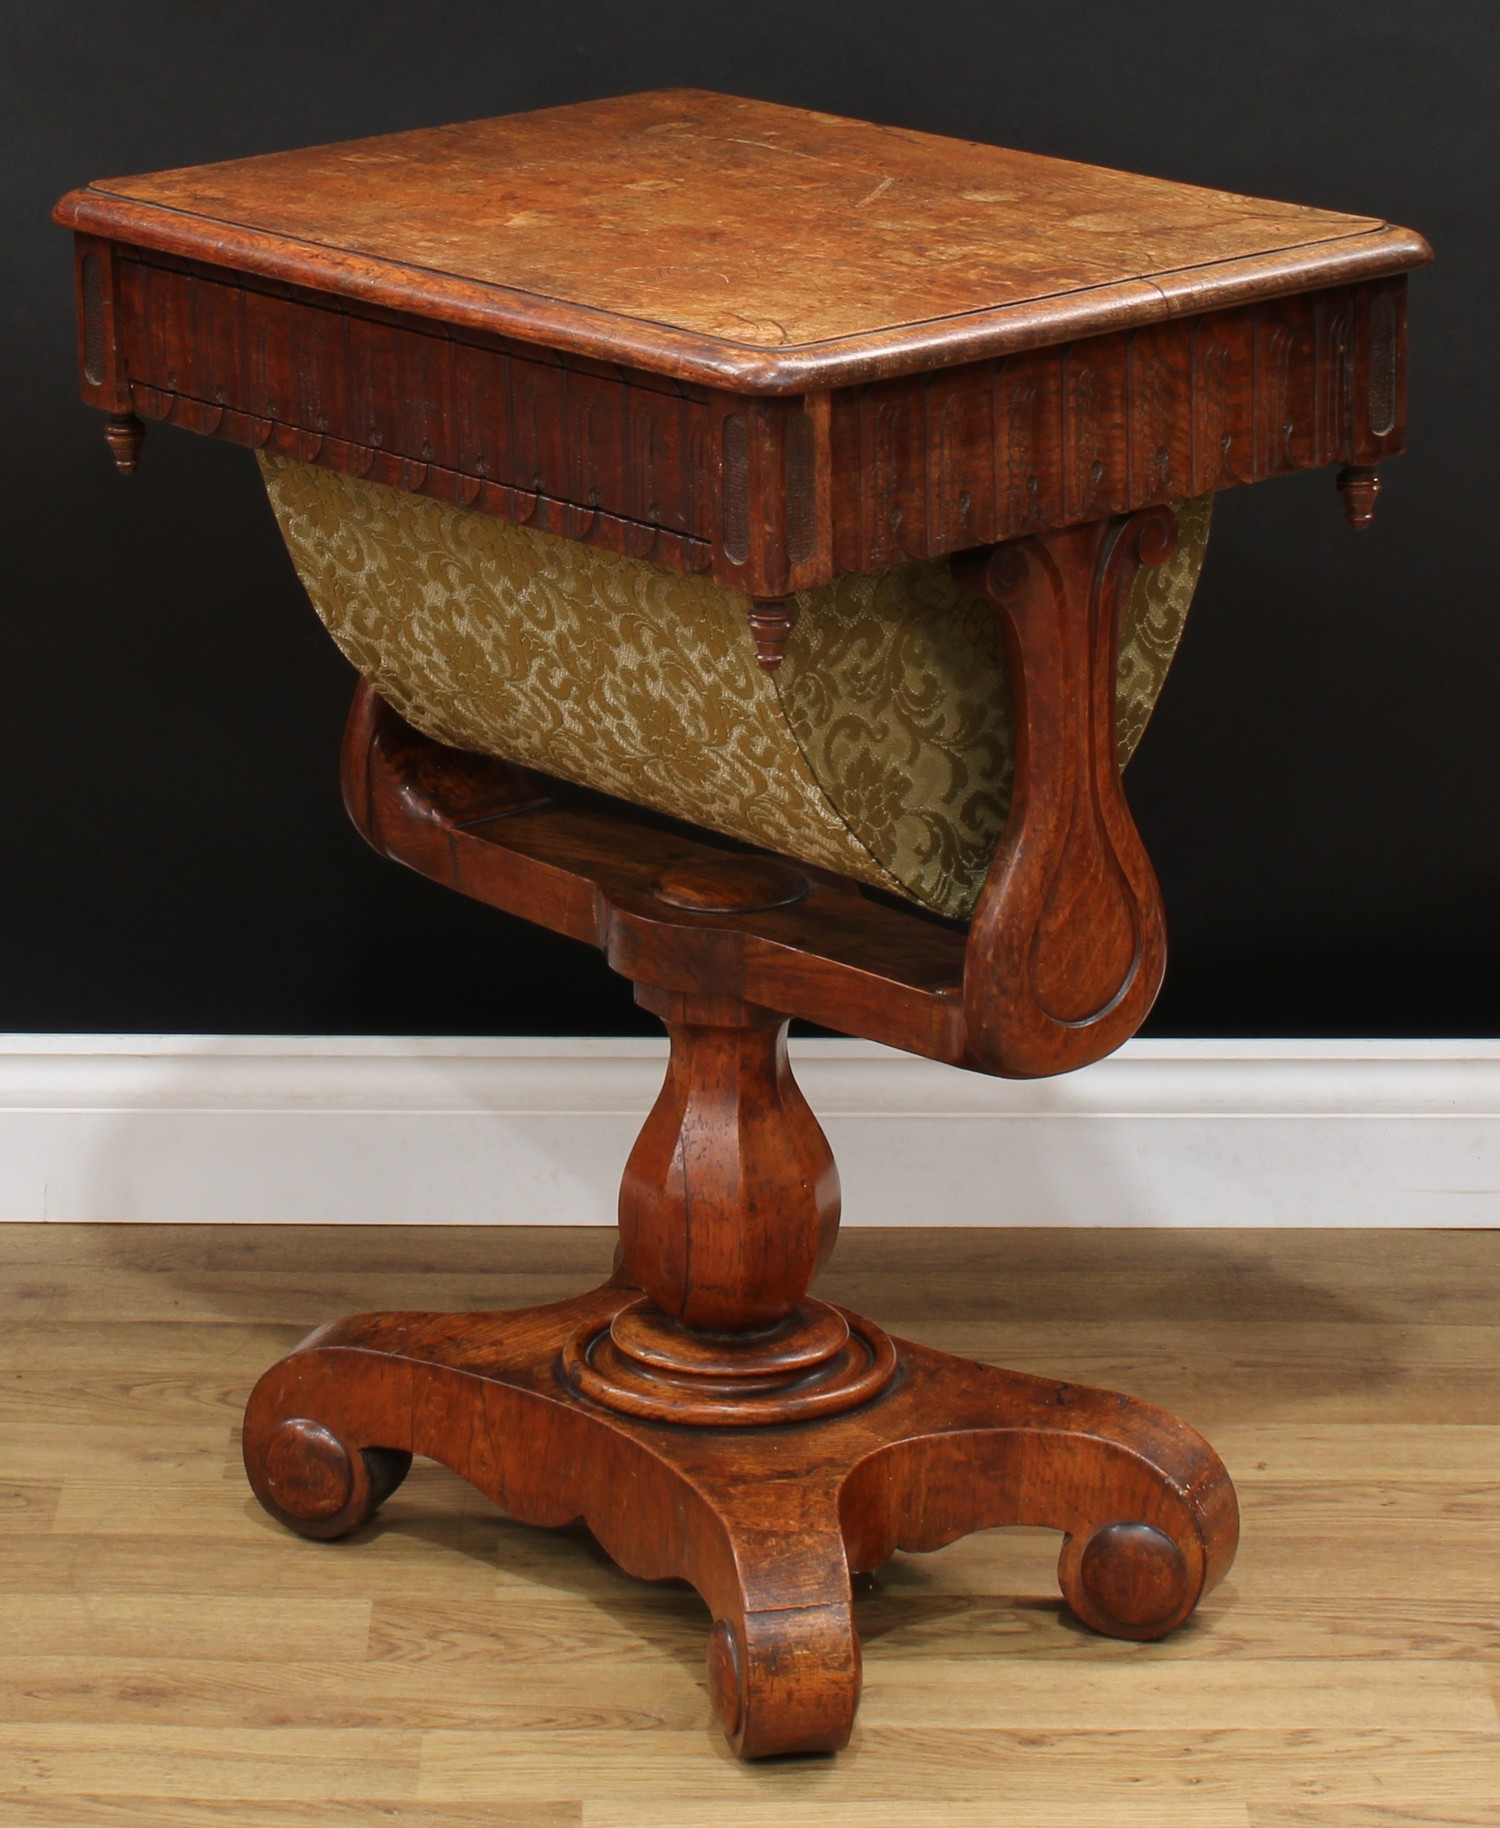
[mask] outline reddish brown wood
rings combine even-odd
[[[116,469],[121,475],[133,475],[137,470],[145,433],[144,423],[135,414],[110,414],[105,423],[105,437],[113,458]]]
[[[1329,289],[1157,324],[987,362],[834,393],[830,418],[834,574],[870,570],[1337,462],[1369,464],[1400,451],[1404,444],[1405,280]]]
[[[246,1456],[253,1484],[274,1515],[311,1534],[341,1533],[368,1517],[395,1454],[415,1450],[445,1460],[518,1516],[544,1522],[582,1516],[624,1568],[693,1580],[713,1611],[708,1683],[717,1718],[742,1756],[835,1748],[847,1738],[858,1696],[858,1648],[849,1611],[849,1573],[995,1522],[1034,1522],[1064,1531],[1059,1582],[1079,1618],[1110,1635],[1147,1638],[1173,1629],[1230,1562],[1238,1529],[1233,1491],[1222,1465],[1194,1433],[1149,1406],[1001,1372],[891,1341],[875,1325],[809,1299],[808,1284],[837,1232],[838,1184],[827,1145],[788,1068],[784,1016],[745,1000],[755,958],[797,1010],[805,987],[841,983],[848,1026],[893,1000],[846,960],[806,955],[792,970],[793,933],[844,920],[844,945],[906,952],[909,979],[959,936],[770,860],[642,825],[621,843],[622,812],[498,765],[417,738],[364,687],[352,712],[345,750],[346,801],[371,842],[453,885],[597,941],[666,1023],[673,1042],[666,1084],[626,1168],[621,1194],[621,1264],[611,1287],[561,1307],[508,1316],[365,1316],[339,1325],[266,1374],[247,1413]],[[1128,555],[1172,524],[1170,514],[1087,531],[1096,582],[1066,601],[1084,626],[1128,589]],[[1084,659],[1051,656],[1064,674]]]
[[[1017,725],[1017,764],[1009,821],[974,912],[965,959],[964,998],[969,1057],[986,1070],[1023,1077],[1065,1071],[1102,1057],[1135,1032],[1154,1001],[1165,969],[1165,923],[1157,881],[1125,802],[1118,761],[1115,706],[1119,624],[1139,565],[1161,563],[1176,547],[1176,523],[1169,509],[1157,510],[1006,544],[969,568],[974,584],[991,598],[1004,618]]]
[[[960,994],[966,940],[962,929],[859,895],[837,879],[740,850],[708,833],[667,825],[626,805],[429,742],[410,729],[366,684],[356,694],[344,742],[345,802],[352,819],[375,849],[467,895],[600,947],[622,974],[689,996],[711,978],[751,1004],[782,1007],[823,1024],[945,1060],[965,1060]]]
[[[1018,1078],[1068,1070],[1105,1056],[1138,1028],[1159,990],[1166,956],[1160,893],[1123,796],[1115,735],[1114,682],[1119,619],[1140,565],[1159,563],[1171,553],[1176,523],[1164,509],[1016,541],[968,561],[965,574],[1005,618],[1019,737],[1010,818],[966,934],[768,861],[734,861],[709,834],[678,835],[620,806],[425,742],[361,688],[345,748],[353,817],[374,847],[479,899],[600,945],[623,975],[691,995],[709,972],[750,1001],[940,1059]],[[726,921],[686,934],[692,914],[714,905]],[[707,868],[709,894],[673,887]],[[516,810],[486,819],[480,809],[514,804]]]
[[[1147,1403],[976,1364],[896,1341],[897,1374],[876,1399],[843,1414],[790,1427],[720,1431],[643,1421],[587,1399],[556,1373],[573,1338],[600,1335],[638,1298],[614,1285],[555,1307],[510,1314],[370,1314],[321,1330],[261,1378],[245,1415],[245,1460],[253,1487],[270,1514],[308,1536],[344,1535],[369,1518],[406,1454],[421,1453],[453,1467],[517,1519],[553,1527],[581,1518],[621,1567],[646,1579],[687,1578],[711,1607],[709,1690],[717,1718],[741,1756],[835,1749],[847,1740],[859,1695],[859,1650],[850,1612],[850,1575],[877,1567],[897,1550],[931,1550],[979,1527],[1027,1523],[1063,1532],[1059,1577],[1067,1602],[1084,1621],[1114,1637],[1155,1638],[1173,1629],[1228,1569],[1238,1537],[1234,1491],[1216,1455],[1191,1429]]]
[[[563,1347],[560,1372],[577,1392],[614,1411],[646,1420],[715,1428],[752,1428],[810,1423],[852,1410],[881,1395],[896,1373],[896,1349],[888,1337],[870,1321],[815,1301],[799,1304],[780,1324],[744,1335],[697,1334],[664,1316],[645,1296],[601,1329],[584,1326]]]
[[[790,1074],[784,1038],[789,1014],[994,1074],[1056,1073],[1101,1056],[1134,1031],[1154,997],[1164,960],[1160,896],[1120,789],[1114,678],[1119,619],[1138,569],[1168,555],[1174,499],[1333,462],[1354,524],[1369,521],[1377,463],[1403,447],[1406,272],[1429,257],[1421,237],[1381,224],[687,90],[95,185],[58,205],[76,237],[80,381],[130,468],[143,419],[164,420],[715,577],[752,599],[746,638],[774,669],[790,632],[789,596],[843,574],[951,552],[1004,621],[1020,734],[1011,816],[968,932],[793,865],[421,738],[362,686],[344,740],[345,803],[371,844],[440,882],[599,947],[672,1035],[667,1082],[625,1169],[616,1275],[593,1295],[517,1315],[360,1315],[317,1333],[262,1378],[246,1411],[245,1465],[270,1514],[312,1537],[342,1536],[369,1518],[420,1451],[451,1465],[516,1516],[549,1525],[582,1518],[627,1570],[690,1579],[710,1605],[709,1692],[718,1721],[742,1755],[834,1749],[847,1739],[860,1691],[849,1576],[995,1523],[1039,1524],[1062,1532],[1059,1583],[1076,1616],[1103,1633],[1145,1639],[1173,1630],[1230,1564],[1238,1532],[1233,1489],[1218,1458],[1177,1419],[1132,1400],[970,1363],[900,1342],[808,1292],[838,1226],[838,1183],[825,1138]]]
[[[702,914],[750,914],[796,905],[813,891],[812,877],[793,865],[770,858],[755,860],[737,854],[722,860],[699,859],[670,866],[650,885],[653,897],[664,904]]]
[[[662,1018],[673,1041],[666,1083],[626,1165],[619,1214],[624,1260],[633,1280],[665,1312],[689,1328],[715,1333],[767,1328],[784,1320],[800,1302],[837,1232],[840,1184],[822,1130],[792,1079],[786,1049],[787,1018],[725,997],[660,994],[642,986],[637,1000]]]
[[[116,241],[80,233],[74,236],[75,285],[77,310],[77,351],[81,393],[85,402],[113,414],[128,412],[132,406],[123,335],[118,312],[119,272],[118,249]]]
[[[1349,525],[1356,530],[1363,530],[1371,524],[1381,489],[1381,479],[1376,470],[1366,466],[1346,466],[1339,471],[1336,480]]]
[[[797,394],[942,367],[1255,300],[1404,271],[1430,257],[1421,236],[1379,222],[703,91],[669,90],[94,184],[62,200],[57,220],[84,231],[365,302],[739,392]]]
[[[951,369],[786,400],[750,399],[557,353],[156,253],[79,238],[82,391],[93,404],[120,402],[140,416],[306,460],[687,571],[706,570],[759,599],[751,636],[773,666],[786,638],[779,599],[852,570],[870,570],[1332,462],[1371,464],[1404,446],[1405,280],[1321,290]],[[91,314],[89,274],[107,275],[109,307]]]
[[[94,185],[61,201],[56,218],[77,229],[81,369],[89,402],[271,449],[718,579],[766,602],[858,570],[964,549],[1324,463],[1368,464],[1403,448],[1406,271],[1430,257],[1422,237],[1375,222],[693,91],[670,91]],[[757,648],[774,667],[781,638],[768,621]]]
[[[766,671],[773,672],[781,665],[785,650],[795,619],[794,605],[783,601],[757,602],[752,605],[749,622],[758,664]]]
[[[694,395],[664,378],[579,363],[567,367],[540,351],[450,330],[417,318],[348,313],[331,299],[186,261],[164,265],[127,250],[119,260],[118,350],[133,404],[144,417],[288,455],[691,571],[706,568],[716,508],[713,471],[701,459],[716,422],[701,389]]]

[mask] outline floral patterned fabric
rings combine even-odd
[[[945,560],[913,563],[802,593],[782,667],[769,674],[756,665],[745,596],[712,582],[280,456],[262,453],[260,463],[280,528],[314,606],[349,659],[412,725],[450,745],[497,755],[898,893],[945,915],[969,913],[1007,816],[1014,765],[1014,724],[1001,629],[993,609],[956,588]],[[1121,762],[1133,751],[1155,704],[1200,572],[1212,498],[1178,505],[1180,541],[1173,559],[1138,576],[1121,633],[1117,695]]]

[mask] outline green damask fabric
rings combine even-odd
[[[714,583],[273,454],[259,458],[277,520],[314,606],[350,660],[412,725],[448,744],[504,757],[904,895],[945,915],[969,913],[1007,815],[1014,765],[1014,722],[1000,625],[992,609],[956,588],[945,560],[913,563],[802,593],[782,667],[769,675],[755,663],[745,596]],[[1207,544],[1211,497],[1178,505],[1180,542],[1171,561],[1139,575],[1121,633],[1118,693],[1122,763],[1140,740],[1180,636]]]

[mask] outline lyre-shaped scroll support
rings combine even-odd
[[[1069,1070],[1102,1058],[1134,1033],[1155,1000],[1165,965],[1165,929],[1159,887],[1123,795],[1117,751],[1116,678],[1120,621],[1139,569],[1164,562],[1176,548],[1177,524],[1170,508],[1156,509],[1024,538],[959,561],[959,577],[995,605],[1004,623],[1017,726],[1016,774],[1009,819],[973,915],[965,960],[964,1001],[969,1063],[990,1073],[1027,1078]]]

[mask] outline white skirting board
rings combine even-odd
[[[621,1040],[21,1035],[0,1038],[0,1221],[609,1224],[623,1160],[660,1084],[665,1044]],[[1107,1062],[1060,1079],[1023,1083],[988,1080],[855,1040],[794,1041],[793,1066],[839,1158],[849,1225],[1500,1226],[1500,1042],[1132,1042]]]

